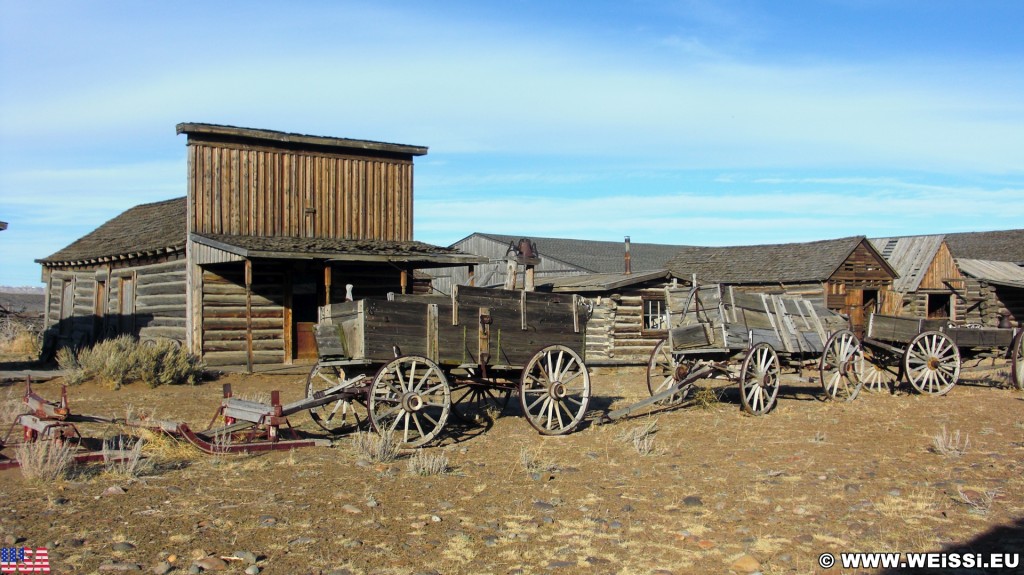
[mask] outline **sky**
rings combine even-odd
[[[0,0],[0,219],[10,226],[0,233],[0,285],[41,285],[38,259],[50,255],[133,205],[186,195],[185,137],[175,135],[176,123],[199,122],[430,147],[415,163],[414,239],[446,246],[476,231],[528,236],[693,245],[738,245],[1021,228],[1024,207],[1024,3],[1016,1],[872,0],[482,1],[178,1],[172,2]]]

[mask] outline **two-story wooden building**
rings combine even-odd
[[[178,340],[211,365],[286,363],[315,357],[312,329],[319,305],[354,298],[385,297],[388,292],[413,292],[415,268],[472,265],[483,259],[413,240],[413,158],[428,153],[424,147],[205,124],[178,124],[177,133],[187,135],[187,197],[133,207],[62,250],[40,261],[47,288],[47,326],[51,341],[76,346],[116,332]]]

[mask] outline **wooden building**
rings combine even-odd
[[[583,295],[592,303],[592,313],[586,327],[585,344],[586,360],[589,365],[638,365],[647,363],[653,350],[659,341],[667,336],[668,322],[668,310],[666,306],[666,287],[676,283],[666,269],[626,274],[622,273],[588,274],[538,280],[537,290]]]
[[[967,323],[988,326],[997,326],[1003,321],[1008,321],[1013,325],[1024,325],[1024,288],[1020,284],[1020,271],[1024,265],[1024,229],[945,234],[946,240],[961,272],[965,277],[962,310],[958,311],[958,318]]]
[[[506,266],[504,262],[510,245],[516,245],[521,238],[529,238],[535,242],[541,260],[534,270],[536,281],[539,285],[544,279],[587,274],[620,274],[626,271],[626,254],[628,249],[630,270],[651,270],[664,269],[666,262],[678,251],[679,246],[659,244],[622,242],[599,241],[485,233],[476,232],[449,246],[462,252],[487,258],[489,263],[476,266],[471,279],[467,267],[441,268],[426,270],[433,278],[433,288],[440,293],[450,294],[452,285],[500,286],[505,284]],[[523,286],[522,268],[516,285]]]
[[[942,235],[924,235],[887,238],[874,238],[869,241],[881,255],[889,262],[899,275],[893,284],[894,296],[884,301],[880,312],[891,315],[904,315],[936,319],[940,318],[959,319],[958,310],[963,311],[964,279]]]
[[[863,330],[869,312],[882,310],[883,302],[892,297],[893,282],[899,275],[864,236],[802,243],[720,247],[682,247],[666,265],[673,276],[682,279],[695,278],[699,284],[716,283],[759,292],[798,294],[810,299],[819,298],[829,308],[847,315],[855,330]]]
[[[425,267],[471,265],[483,261],[455,250],[412,241],[413,158],[428,152],[422,147],[205,124],[178,124],[177,133],[187,135],[187,197],[132,208],[56,254],[40,260],[47,285],[47,324],[55,340],[79,346],[104,334],[120,332],[179,340],[210,365],[247,365],[313,359],[316,355],[312,332],[320,306],[347,298],[384,298],[388,292],[410,293],[416,289],[414,270]]]

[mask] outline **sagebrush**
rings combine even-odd
[[[81,349],[76,353],[67,348],[58,351],[57,360],[61,369],[66,371],[66,381],[73,385],[92,378],[97,378],[115,390],[132,381],[142,381],[152,387],[163,385],[197,385],[201,379],[204,366],[201,361],[171,340],[150,341],[142,343],[127,334],[103,341],[91,347]]]
[[[41,329],[37,322],[33,322],[20,317],[15,314],[3,314],[0,318],[0,353],[22,356],[37,357],[41,349]]]

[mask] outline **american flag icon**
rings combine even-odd
[[[50,568],[47,548],[11,548],[5,547],[0,549],[0,573],[50,573]]]

